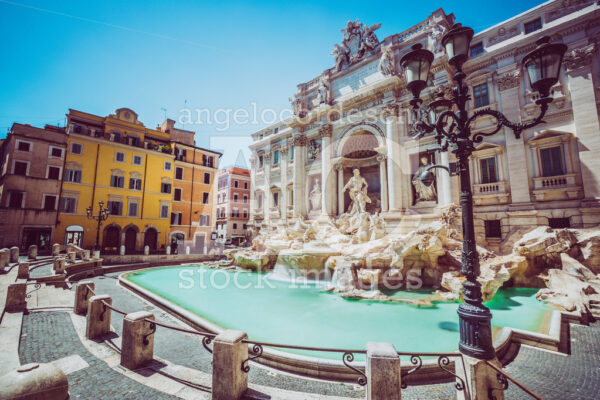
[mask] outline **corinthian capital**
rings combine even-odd
[[[297,146],[305,146],[307,141],[307,140],[305,136],[301,134],[298,135],[293,137],[292,141],[292,145]]]
[[[377,154],[376,160],[381,163],[386,161],[387,157],[387,156],[383,154],[379,154],[378,156]]]
[[[496,83],[500,91],[504,91],[520,86],[520,71],[516,71],[508,72],[499,76],[496,80]]]
[[[595,50],[595,44],[590,44],[590,45],[580,48],[575,49],[566,53],[563,60],[565,67],[568,72],[587,66],[591,66],[592,62],[592,58]]]
[[[321,126],[318,131],[320,136],[323,137],[331,137],[332,135],[332,126],[328,124]]]
[[[393,103],[388,103],[383,105],[382,109],[384,117],[385,116],[398,116],[399,109],[400,107],[398,103],[396,102],[391,102]]]

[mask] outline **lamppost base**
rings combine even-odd
[[[492,341],[491,326],[491,321],[492,315],[489,309],[481,303],[461,303],[458,310],[460,329],[460,335],[459,350],[462,354],[479,359],[488,360],[494,359],[496,356]]]

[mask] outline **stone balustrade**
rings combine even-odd
[[[577,174],[574,173],[548,177],[539,177],[533,178],[533,194],[537,202],[538,201],[567,200],[581,198],[582,190],[581,186],[577,184]]]

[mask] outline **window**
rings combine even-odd
[[[501,224],[500,220],[486,220],[484,221],[485,227],[485,234],[486,238],[501,238]]]
[[[142,185],[142,181],[141,178],[137,178],[131,177],[129,183],[129,189],[137,190],[141,190]]]
[[[276,208],[279,204],[278,203],[279,198],[279,194],[280,193],[277,192],[273,193],[273,203]]]
[[[111,181],[110,185],[111,187],[122,188],[124,187],[124,177],[122,176],[112,175],[111,177]]]
[[[262,194],[258,194],[257,199],[258,208],[262,208]]]
[[[133,217],[137,217],[138,211],[138,203],[136,202],[131,202],[129,203],[128,212],[128,216]]]
[[[244,189],[248,189],[248,182],[244,182]]]
[[[263,168],[263,166],[264,160],[263,155],[259,155],[258,160],[259,158],[259,168]]]
[[[496,160],[494,156],[490,158],[480,159],[481,177],[481,183],[485,184],[490,183],[498,182],[496,171]]]
[[[200,218],[200,225],[203,226],[209,226],[210,222],[210,218],[209,215],[201,215]]]
[[[28,174],[28,168],[29,164],[28,162],[20,161],[15,161],[14,164],[13,170],[13,174],[18,175],[27,176]]]
[[[488,90],[487,83],[483,83],[485,84],[478,85],[473,88],[474,100],[475,108],[478,108],[483,107],[489,105]]]
[[[273,155],[273,165],[278,165],[279,161],[279,151],[275,151]]]
[[[206,173],[205,171],[204,176],[204,184],[210,184],[210,173]]]
[[[245,209],[243,211],[243,218],[248,218],[248,211],[249,210]]]
[[[233,196],[233,200],[236,204],[238,201],[238,195],[236,192]]]
[[[243,198],[243,203],[248,203],[248,195],[244,195]]]
[[[16,143],[16,147],[18,151],[25,152],[30,152],[32,149],[32,145],[30,142],[20,141],[22,140],[17,140]]]
[[[81,155],[82,153],[82,145],[78,143],[71,143],[71,153],[74,154]]]
[[[207,192],[203,192],[203,204],[208,204],[209,202],[209,193]]]
[[[66,213],[75,213],[76,211],[76,205],[77,199],[74,197],[62,197],[61,201],[60,210],[61,212]]]
[[[480,42],[476,44],[472,46],[471,45],[470,54],[471,52],[471,57],[475,57],[479,55],[483,54],[484,51],[483,42]]]
[[[239,186],[239,181],[235,180],[233,181],[234,183],[234,188],[238,188]]]
[[[169,216],[169,206],[166,204],[162,204],[160,210],[160,218],[168,218]]]
[[[525,31],[525,35],[541,29],[542,27],[541,18],[537,18],[536,20],[531,21],[524,24]]]
[[[568,218],[548,218],[549,226],[551,228],[555,229],[570,228],[570,219]]]
[[[174,191],[174,201],[181,201],[182,193],[182,189],[180,188],[175,188]]]
[[[59,147],[50,146],[49,149],[49,155],[50,157],[59,158],[63,159],[63,149]]]
[[[120,162],[124,162],[125,160],[125,153],[116,151],[118,152],[115,152],[115,161]]]
[[[562,159],[562,149],[559,145],[555,147],[547,148],[540,150],[540,154],[542,167],[542,176],[547,177],[553,176],[564,175],[565,171]]]
[[[81,171],[79,170],[70,169],[66,169],[64,178],[66,182],[79,183],[81,183]]]
[[[171,225],[181,225],[182,214],[179,212],[172,212],[171,215]]]
[[[237,229],[237,223],[233,223],[233,229]]]
[[[43,209],[49,211],[54,211],[56,208],[56,202],[57,196],[53,195],[44,195],[43,205]]]
[[[132,161],[133,165],[142,165],[142,157],[138,155],[134,155]]]
[[[8,206],[10,208],[22,208],[23,206],[24,192],[23,192],[12,191],[8,193],[10,194]]]
[[[237,218],[239,217],[239,209],[237,208],[233,208],[232,213],[232,217]]]
[[[162,183],[161,186],[161,192],[164,193],[171,193],[171,184],[169,183]]]
[[[122,214],[122,202],[120,201],[108,201],[107,208],[109,209],[110,215],[117,216],[123,215]]]
[[[291,156],[290,158],[292,162],[294,159],[294,150],[295,146],[291,146],[290,150]]]
[[[164,170],[167,171],[171,171],[172,164],[170,163],[172,162],[169,162],[165,161],[164,164]]]
[[[52,166],[48,166],[47,175],[47,179],[58,180],[60,179],[61,168],[59,167]]]
[[[247,224],[243,224],[243,229],[246,230],[247,228]]]
[[[182,167],[176,167],[175,170],[175,179],[180,180],[184,179],[183,178],[183,173],[184,171]]]

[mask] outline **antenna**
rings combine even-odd
[[[159,108],[164,112],[164,120],[168,119],[167,118],[167,109],[163,107]]]
[[[187,108],[187,99],[185,99],[184,102],[184,108]],[[184,130],[185,128],[185,123],[182,123],[183,127]]]

